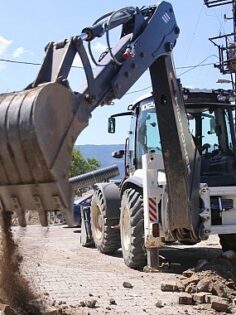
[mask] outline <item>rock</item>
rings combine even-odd
[[[83,301],[81,301],[80,304],[81,307],[85,307],[86,305],[87,304]]]
[[[228,302],[223,299],[219,298],[217,300],[216,298],[213,302],[212,300],[211,307],[211,308],[217,311],[222,312],[226,312],[228,308],[229,305]]]
[[[187,270],[182,273],[182,275],[188,278],[190,278],[192,275],[193,277],[194,271],[190,269]]]
[[[187,277],[182,275],[181,275],[178,277],[180,281],[187,279]]]
[[[193,294],[193,301],[197,303],[197,304],[201,304],[206,303],[206,293],[204,292],[201,292]]]
[[[207,279],[201,279],[198,283],[196,287],[198,292],[211,292],[213,287],[213,285],[212,281],[211,281]]]
[[[109,306],[106,307],[107,310],[111,310],[111,307]]]
[[[210,304],[214,301],[223,301],[227,303],[229,303],[228,299],[222,298],[208,293],[206,296],[206,302]]]
[[[95,300],[89,300],[85,302],[86,306],[89,308],[95,308],[97,301]]]
[[[109,301],[110,305],[117,305],[116,301],[114,300],[116,299],[111,298]]]
[[[191,283],[185,288],[185,292],[190,293],[196,293],[197,292],[197,288],[195,284],[193,283]]]
[[[126,288],[133,288],[133,285],[129,282],[123,282],[123,287]]]
[[[182,284],[174,281],[167,281],[165,282],[161,282],[161,290],[164,291],[178,292],[179,290],[180,287],[183,292],[184,288]],[[183,287],[183,291],[182,289]]]
[[[212,293],[215,295],[216,295],[220,297],[227,298],[227,296],[228,298],[227,293],[224,286],[218,283],[214,283],[214,285],[212,289]]]
[[[15,311],[8,305],[4,304],[0,304],[0,315],[16,315]]]
[[[199,277],[195,274],[193,275],[189,278],[186,279],[182,281],[182,285],[183,284],[185,288],[191,283],[197,284],[199,281]]]
[[[159,308],[163,308],[164,306],[162,302],[162,300],[161,302],[160,300],[156,302],[155,305],[155,306]]]
[[[179,296],[179,304],[192,305],[193,303],[193,299],[191,295],[187,293],[181,293]]]

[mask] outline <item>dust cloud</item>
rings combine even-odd
[[[11,227],[11,218],[12,214],[9,212],[5,212],[3,211],[1,215],[0,245],[0,303],[9,305],[18,315],[40,315],[40,311],[37,307],[30,304],[30,300],[31,301],[37,298],[31,289],[28,283],[21,273],[20,270],[20,265],[22,261],[22,257],[20,254],[19,249],[17,244],[14,240]]]

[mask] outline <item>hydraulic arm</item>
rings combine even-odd
[[[0,211],[14,211],[18,214],[20,225],[25,226],[24,211],[30,209],[39,211],[42,225],[47,225],[45,210],[63,210],[69,222],[72,202],[71,197],[71,189],[68,179],[72,148],[77,137],[87,125],[92,111],[99,105],[110,104],[113,99],[122,97],[127,91],[152,64],[162,56],[170,55],[179,33],[172,6],[165,1],[157,5],[143,8],[125,8],[104,16],[97,21],[93,26],[84,28],[81,35],[70,38],[58,43],[51,42],[47,45],[45,59],[35,80],[23,91],[0,95]],[[81,58],[87,81],[82,92],[74,92],[70,89],[67,78],[76,54]],[[90,42],[93,38],[102,36],[104,33],[107,37],[108,47],[107,51],[93,70],[89,57],[84,47],[84,42],[89,42],[89,51],[91,52]],[[116,46],[111,49],[109,39],[109,29],[122,25],[121,36]]]

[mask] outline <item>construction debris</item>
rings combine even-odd
[[[195,268],[184,271],[178,281],[166,281],[161,283],[161,290],[164,291],[177,292],[182,290],[178,288],[183,288],[183,292],[179,294],[179,304],[189,305],[210,304],[211,309],[220,312],[232,312],[231,310],[235,307],[236,285],[236,272],[234,262],[225,259],[221,257],[219,257],[210,262],[203,260],[199,261]]]
[[[133,288],[133,285],[129,282],[125,282],[127,281],[123,282],[123,287],[126,288]]]

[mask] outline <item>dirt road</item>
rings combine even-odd
[[[196,266],[199,259],[212,260],[219,256],[221,252],[217,237],[212,237],[207,241],[192,247],[178,246],[172,246],[160,252],[167,260],[170,266],[161,273],[148,273],[132,270],[125,266],[120,251],[114,256],[101,255],[95,248],[82,248],[79,241],[80,236],[79,229],[73,229],[60,226],[50,226],[50,228],[44,228],[40,226],[29,226],[25,229],[17,227],[13,228],[14,236],[24,257],[22,264],[22,272],[29,281],[35,292],[49,304],[59,308],[63,314],[166,314],[221,314],[209,308],[208,304],[194,305],[178,305],[178,292],[161,292],[160,285],[162,281],[175,280],[180,277],[182,272],[187,269]],[[124,281],[132,284],[131,288],[124,287]]]

